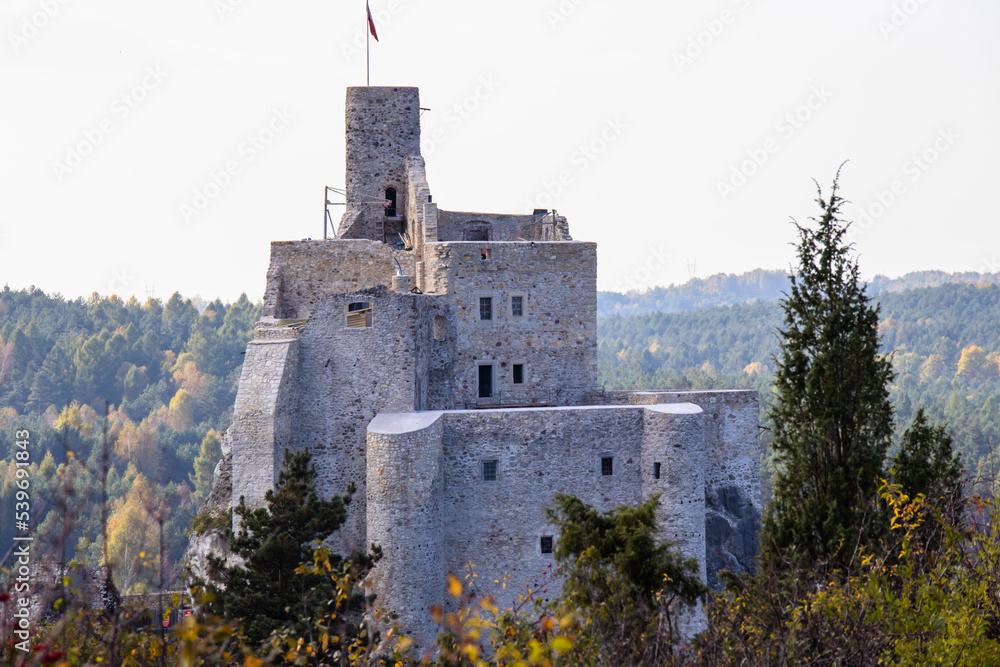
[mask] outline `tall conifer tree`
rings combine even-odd
[[[887,388],[894,375],[889,360],[879,354],[879,308],[870,301],[845,236],[848,226],[840,217],[842,203],[836,178],[828,200],[817,184],[821,217],[811,219],[816,229],[798,225],[798,269],[792,277],[790,293],[782,302],[784,317],[780,358],[776,360],[775,401],[770,413],[775,427],[771,446],[782,466],[774,484],[774,496],[765,516],[762,544],[763,555],[799,562],[828,561],[835,567],[847,565],[857,544],[873,543],[882,525],[877,494],[880,476],[885,476],[885,456],[894,429]]]

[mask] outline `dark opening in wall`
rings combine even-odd
[[[523,316],[523,296],[518,295],[511,297],[511,316],[515,318],[519,318]]]
[[[463,235],[465,241],[489,241],[489,234],[487,230],[483,229],[466,229]]]
[[[480,320],[485,321],[492,321],[492,297],[480,297],[479,302],[479,308]]]
[[[601,457],[601,468],[602,476],[609,476],[613,475],[613,457]]]
[[[347,305],[346,314],[346,328],[368,328],[372,326],[372,309],[369,302],[352,302]]]
[[[540,536],[540,550],[542,554],[552,554],[553,550],[553,536]]]
[[[497,481],[498,464],[498,460],[488,460],[483,462],[482,466],[483,481]]]
[[[492,365],[485,364],[478,366],[478,394],[479,398],[491,398],[493,394],[493,380],[492,373],[493,369]]]
[[[388,217],[395,217],[397,214],[397,194],[396,189],[392,187],[385,188],[385,199],[387,202],[385,210],[385,215]]]
[[[512,369],[512,384],[524,384],[524,364],[513,364]]]
[[[661,462],[654,462],[653,475],[655,479],[660,479],[661,475]]]

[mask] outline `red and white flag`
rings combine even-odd
[[[379,41],[369,4],[366,2],[367,15],[369,31],[374,38]]]

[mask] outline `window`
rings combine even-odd
[[[445,340],[446,334],[446,321],[444,316],[435,316],[433,322],[433,336],[435,340],[441,341]]]
[[[524,384],[524,364],[512,364],[512,383],[516,385],[520,384]]]
[[[655,479],[660,479],[661,475],[661,462],[654,462],[653,475]]]
[[[553,536],[540,536],[540,550],[542,554],[552,554],[553,550]]]
[[[478,394],[479,398],[492,398],[493,394],[493,379],[492,375],[493,367],[489,364],[478,365]]]
[[[519,295],[511,296],[511,316],[515,318],[519,318],[523,316],[523,296]]]
[[[498,464],[498,460],[486,460],[488,461],[483,461],[482,466],[483,481],[497,481]]]
[[[352,302],[347,305],[346,316],[346,328],[368,328],[372,326],[372,309],[369,302]]]
[[[492,297],[480,297],[479,302],[479,313],[481,321],[492,321]]]
[[[395,217],[397,214],[397,194],[396,189],[392,187],[385,188],[385,198],[386,202],[385,207],[385,213],[386,217]]]
[[[601,458],[601,470],[602,476],[609,476],[613,475],[613,457],[607,456]]]

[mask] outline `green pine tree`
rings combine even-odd
[[[343,497],[335,496],[329,500],[320,500],[315,491],[316,472],[309,451],[293,454],[286,450],[283,469],[275,488],[265,493],[266,508],[249,509],[242,498],[233,512],[243,520],[240,529],[231,544],[232,553],[244,559],[244,566],[228,566],[219,558],[211,558],[212,579],[222,585],[211,587],[217,597],[210,607],[212,612],[231,619],[242,619],[242,633],[250,642],[261,643],[273,631],[283,627],[292,629],[301,636],[311,636],[312,626],[309,619],[323,614],[335,593],[328,575],[303,575],[294,570],[304,563],[312,563],[315,543],[328,537],[344,523],[353,488]],[[334,565],[342,561],[340,556],[330,556]]]
[[[879,308],[871,304],[845,236],[848,225],[839,218],[842,203],[836,178],[828,200],[820,187],[817,201],[822,209],[816,230],[796,224],[799,234],[797,249],[799,265],[791,280],[790,294],[782,301],[784,316],[780,357],[775,360],[774,406],[769,411],[774,424],[772,447],[780,466],[774,485],[773,499],[766,512],[762,537],[762,556],[801,562],[828,561],[836,568],[848,564],[857,544],[874,544],[884,524],[877,493],[893,428],[888,388],[894,374],[890,362],[879,353]]]
[[[962,472],[959,454],[953,451],[953,441],[944,426],[929,426],[922,406],[918,411],[912,423],[903,435],[900,450],[893,460],[892,469],[893,481],[901,486],[903,492],[912,498],[922,493],[932,509],[941,513],[943,518],[954,525],[958,522],[962,498]]]

